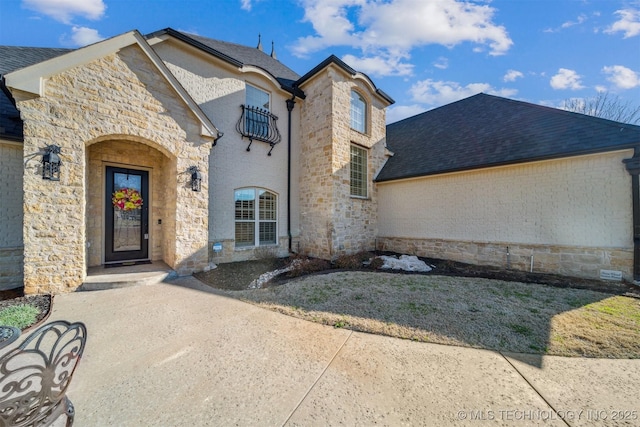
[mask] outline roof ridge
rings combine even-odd
[[[483,95],[491,97],[511,103],[523,104],[527,106],[544,110],[554,114],[559,114],[568,115],[577,119],[590,121],[594,120],[601,121],[603,124],[618,127],[622,126],[636,128],[640,129],[640,125],[635,125],[630,123],[620,122],[614,120],[577,112],[564,109],[557,107],[553,107],[520,100],[512,99],[490,94],[486,94],[482,93]]]

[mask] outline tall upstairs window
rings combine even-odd
[[[235,190],[235,243],[236,247],[248,247],[266,245],[272,245],[277,243],[277,195],[261,188],[244,188]]]
[[[366,124],[367,116],[366,118],[367,105],[365,99],[357,91],[353,90],[351,92],[351,105],[350,114],[351,128],[357,131],[362,133],[366,133]]]
[[[352,143],[351,147],[350,166],[350,192],[351,196],[365,198],[367,197],[367,187],[368,183],[367,174],[367,150]]]
[[[248,84],[246,86],[246,97],[245,104],[241,105],[242,110],[242,114],[236,126],[237,131],[244,137],[248,138],[250,142],[247,151],[250,151],[251,144],[253,140],[259,140],[270,144],[272,149],[281,140],[281,136],[276,124],[278,118],[270,112],[270,93]],[[271,155],[271,149],[268,154]]]
[[[248,106],[257,107],[270,112],[270,96],[268,92],[262,90],[248,84],[246,86],[246,105]]]

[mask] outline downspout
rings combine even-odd
[[[287,151],[287,223],[288,245],[288,251],[290,255],[292,252],[292,243],[291,220],[291,162],[292,140],[291,132],[292,126],[292,114],[295,104],[295,93],[297,89],[296,85],[293,85],[293,93],[291,98],[286,100],[286,104],[288,113]]]
[[[633,212],[633,230],[634,250],[633,273],[633,277],[634,281],[640,281],[640,181],[639,177],[640,173],[640,147],[636,147],[632,158],[623,160],[632,179],[632,190]]]

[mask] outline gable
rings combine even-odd
[[[144,53],[155,67],[155,71],[166,80],[173,90],[200,122],[202,135],[214,138],[221,135],[218,130],[171,73],[162,61],[137,31],[132,31],[104,41],[45,60],[9,73],[3,76],[3,82],[8,87],[40,96],[44,94],[45,87],[47,79],[74,67],[85,64],[113,53],[132,45],[137,45]]]
[[[394,154],[385,165],[376,179],[378,182],[451,172],[615,150],[640,147],[640,126],[636,126],[485,94],[480,94],[406,119],[387,126],[387,146]]]

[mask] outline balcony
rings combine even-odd
[[[255,140],[261,141],[269,144],[271,148],[267,154],[270,156],[274,146],[281,141],[281,135],[277,127],[277,123],[278,117],[272,114],[267,110],[258,107],[246,105],[241,105],[242,111],[241,117],[237,123],[236,130],[244,137],[249,138],[249,144],[246,151],[250,151],[251,144]]]

